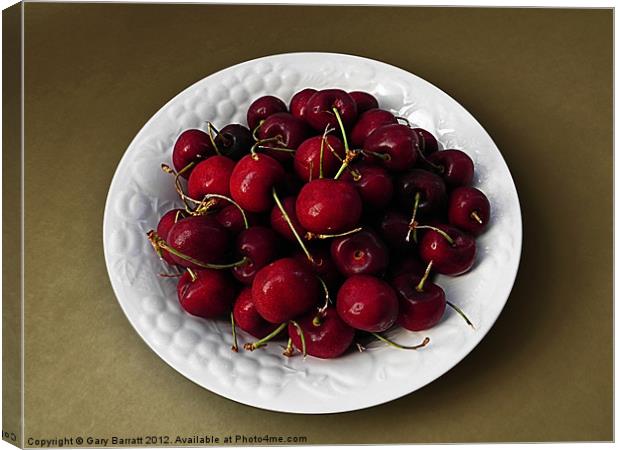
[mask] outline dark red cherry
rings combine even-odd
[[[474,173],[474,166],[473,162],[469,156],[460,150],[442,150],[444,151],[435,152],[426,159],[434,165],[433,170],[437,172],[443,179],[448,186],[453,187],[471,185]]]
[[[439,148],[438,142],[431,132],[421,128],[413,128],[414,132],[418,135],[419,147],[420,151],[424,156],[428,156],[432,153],[437,152]]]
[[[292,98],[289,105],[289,109],[291,114],[296,117],[300,119],[305,119],[305,112],[307,103],[310,98],[317,90],[311,88],[307,88],[300,91],[295,94]]]
[[[243,219],[243,217],[240,211],[236,206],[231,204],[231,205],[226,206],[216,213],[215,217],[218,223],[232,235],[236,235],[246,228]],[[245,212],[246,217],[250,226],[255,225],[259,223],[259,219],[257,215],[253,213]]]
[[[398,294],[399,302],[399,313],[397,323],[410,331],[422,331],[433,327],[440,321],[444,314],[446,306],[446,298],[443,289],[437,285],[427,280],[426,279],[422,286],[420,284],[422,277],[409,273],[405,273],[393,278],[392,285]]]
[[[376,274],[381,274],[387,269],[389,261],[389,255],[388,248],[374,232],[368,229],[364,229],[359,232],[333,239],[331,245],[331,252],[332,258],[341,274],[345,276],[360,275],[365,274],[369,275]]]
[[[403,274],[410,274],[422,277],[425,271],[425,266],[416,254],[409,253],[398,257],[393,258],[388,269],[389,274],[392,279],[397,276]]]
[[[274,114],[287,111],[286,105],[283,101],[276,97],[270,95],[261,97],[256,100],[249,106],[247,114],[247,122],[250,130],[254,130],[259,124],[261,120],[264,120]]]
[[[225,156],[215,155],[203,160],[194,167],[188,181],[187,188],[189,196],[194,199],[200,201],[208,194],[217,194],[229,197],[230,195],[229,186],[231,174],[235,166],[235,162],[231,159]],[[216,199],[216,205],[226,204],[226,200],[220,199]]]
[[[409,243],[406,239],[409,229],[410,217],[408,217],[400,211],[390,210],[383,215],[379,223],[378,231],[383,240],[396,252],[401,252],[414,247],[414,240],[410,237]]]
[[[378,128],[385,125],[398,123],[396,117],[391,112],[380,109],[370,109],[359,116],[358,120],[351,131],[351,145],[355,148],[362,148],[367,137]]]
[[[433,270],[441,274],[454,276],[462,274],[466,272],[473,266],[476,250],[476,246],[475,239],[470,235],[465,233],[454,227],[447,225],[437,225],[436,227],[443,231],[449,238],[438,232],[433,230],[426,230],[421,239],[419,245],[419,254],[422,260],[426,263],[433,262]]]
[[[352,166],[361,177],[357,181],[350,171],[344,171],[342,179],[352,182],[356,187],[364,205],[373,211],[380,210],[386,207],[392,199],[394,191],[394,185],[391,176],[386,169],[380,166],[363,163]]]
[[[192,216],[175,223],[169,231],[166,241],[172,248],[203,263],[218,263],[221,259],[228,249],[228,234],[218,223],[213,216]],[[181,266],[195,269],[199,269],[202,267],[178,256],[170,254],[175,263]]]
[[[196,163],[208,157],[216,154],[215,150],[208,134],[203,131],[196,129],[189,129],[180,134],[173,147],[172,158],[173,166],[178,173],[189,164],[193,162]],[[189,177],[191,170],[187,170],[180,175],[185,178]]]
[[[221,154],[230,158],[236,161],[245,155],[249,153],[250,149],[254,143],[251,131],[246,127],[240,124],[229,124],[222,128],[217,135],[215,139],[215,143]]]
[[[272,195],[272,191],[273,187],[282,182],[285,177],[285,171],[279,162],[267,155],[261,154],[253,155],[246,155],[236,164],[230,178],[230,192],[231,196],[243,209],[257,213],[268,211],[274,203]]]
[[[289,241],[295,241],[296,239],[294,233],[277,205],[274,206],[271,212],[270,219],[271,227],[278,233]],[[295,211],[296,198],[295,196],[291,196],[285,198],[281,201],[283,208],[287,214],[292,224],[300,237],[303,238],[306,231],[300,224]]]
[[[158,224],[156,232],[163,239],[167,241],[169,231],[177,221],[184,219],[187,215],[184,210],[178,209],[173,209],[164,214],[161,218]],[[171,254],[165,250],[161,248],[161,255],[163,260],[172,265],[176,264]]]
[[[233,309],[233,315],[236,326],[255,337],[260,339],[268,335],[276,329],[277,325],[267,322],[258,312],[253,301],[250,287],[245,287],[240,292],[235,301]]]
[[[436,213],[444,207],[446,202],[446,187],[441,177],[431,172],[421,169],[414,169],[398,177],[397,183],[397,190],[401,206],[409,213],[413,211],[416,193],[420,193],[420,199],[418,204],[417,217],[424,216],[428,216]]]
[[[323,132],[328,125],[332,128],[339,130],[339,125],[332,108],[337,108],[345,129],[350,129],[357,118],[357,106],[355,100],[346,92],[340,89],[327,89],[321,90],[312,95],[306,104],[305,119],[316,131]]]
[[[324,359],[335,358],[343,354],[351,345],[355,336],[355,330],[343,322],[336,311],[334,307],[329,307],[318,316],[316,312],[311,312],[295,321],[301,329],[301,332],[294,323],[289,323],[288,328],[288,332],[293,344],[299,351],[303,351],[304,346],[302,343],[301,333],[303,333],[306,353],[311,356]]]
[[[313,233],[320,234],[335,234],[345,232],[355,228],[361,216],[362,204],[360,197],[356,189],[351,183],[344,181],[324,178],[315,180],[303,186],[296,200],[296,211],[297,217],[302,227]]]
[[[475,236],[479,235],[486,229],[490,216],[490,204],[484,193],[477,189],[472,187],[457,187],[451,192],[448,204],[448,216],[450,224]]]
[[[309,138],[302,142],[295,153],[294,160],[294,168],[298,177],[305,182],[314,179],[319,178],[321,165],[321,148],[323,148],[322,168],[323,176],[329,178],[334,176],[340,167],[345,156],[345,150],[342,141],[333,135],[327,135],[324,141],[322,136],[316,136]],[[340,158],[335,156],[334,151]]]
[[[396,321],[398,313],[398,300],[395,292],[389,284],[378,278],[368,275],[354,275],[346,280],[338,291],[336,307],[339,315],[345,323],[356,329],[371,332],[382,332],[391,327]]]
[[[234,282],[231,277],[226,271],[218,270],[205,269],[195,271],[196,279],[192,281],[191,275],[186,271],[179,280],[177,287],[178,298],[182,308],[187,312],[192,315],[208,319],[221,317],[231,312],[236,293],[236,288]]]
[[[309,136],[311,131],[303,120],[299,119],[288,113],[275,113],[268,117],[259,128],[256,134],[259,140],[265,140],[271,138],[278,138],[278,141],[272,142],[266,141],[263,145],[266,147],[282,148],[295,150]],[[292,152],[263,149],[259,150],[280,161],[287,161],[292,159]]]
[[[361,91],[353,91],[348,93],[354,100],[357,106],[357,110],[358,116],[365,112],[371,109],[380,107],[378,101],[374,96],[367,92]]]
[[[365,140],[363,144],[364,150],[381,154],[387,155],[386,159],[381,160],[381,163],[390,170],[395,171],[404,171],[412,168],[416,162],[418,155],[418,140],[417,136],[412,129],[405,125],[399,124],[387,124],[376,128]]]
[[[267,321],[273,323],[281,323],[292,319],[307,312],[317,305],[322,297],[318,279],[314,273],[294,258],[282,258],[264,267],[256,274],[252,286],[252,296],[258,312]]]
[[[245,264],[233,268],[232,273],[237,280],[244,284],[251,284],[257,272],[263,267],[274,260],[278,253],[278,239],[276,233],[270,228],[259,226],[253,226],[241,232],[238,237],[236,243],[236,250],[242,256],[249,258]]]
[[[292,256],[312,271],[324,281],[328,287],[332,288],[336,286],[341,279],[338,269],[331,256],[330,248],[329,244],[316,244],[308,247],[313,260],[313,263],[308,259],[304,252],[299,250]]]

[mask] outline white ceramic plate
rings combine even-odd
[[[381,62],[349,55],[320,53],[296,53],[270,56],[236,65],[204,78],[177,95],[154,115],[132,141],[119,164],[110,187],[104,214],[104,252],[111,283],[121,306],[132,325],[148,345],[165,361],[183,375],[206,389],[233,400],[264,409],[297,413],[329,413],[355,410],[383,403],[413,392],[450,370],[480,342],[498,317],[510,293],[519,265],[522,236],[520,206],[512,177],[498,149],[480,124],[458,103],[435,86],[412,74]],[[438,281],[450,300],[463,308],[477,327],[473,331],[450,308],[439,325],[425,332],[395,331],[390,337],[407,344],[419,343],[425,335],[431,338],[429,346],[419,351],[403,351],[374,342],[364,353],[354,352],[333,360],[282,356],[280,345],[273,344],[259,351],[233,353],[230,349],[232,340],[229,323],[202,320],[184,313],[179,305],[175,290],[176,279],[161,278],[158,274],[168,269],[154,254],[145,236],[146,231],[156,228],[160,215],[179,204],[170,178],[159,169],[162,162],[170,163],[171,149],[177,136],[186,128],[205,128],[207,119],[219,127],[232,122],[245,123],[245,113],[252,100],[266,94],[277,95],[287,103],[295,92],[305,87],[320,88],[336,87],[348,90],[366,90],[378,98],[381,106],[432,132],[445,147],[462,149],[475,161],[475,185],[487,194],[492,206],[492,222],[487,232],[477,240],[478,252],[474,269],[464,276],[455,278],[439,277]],[[251,341],[250,336],[240,333],[241,341]]]

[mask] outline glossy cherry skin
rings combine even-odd
[[[229,124],[221,129],[215,139],[215,143],[221,154],[230,158],[236,161],[245,155],[249,153],[250,149],[254,143],[251,131],[246,127],[240,124]]]
[[[278,137],[280,142],[265,142],[263,146],[270,147],[281,147],[295,150],[309,136],[311,131],[303,120],[295,117],[288,113],[275,113],[268,117],[262,124],[256,134],[259,140]],[[271,156],[279,161],[287,161],[292,159],[292,154],[284,151],[270,150],[263,149],[258,151],[260,151]]]
[[[256,154],[255,156],[249,155],[244,156],[235,166],[230,177],[230,196],[245,210],[257,213],[268,211],[274,203],[272,193],[273,187],[284,181],[285,175],[285,171],[279,162],[267,155],[261,154]]]
[[[271,227],[278,233],[289,241],[296,241],[295,235],[288,224],[277,205],[274,205],[270,216]],[[300,224],[295,211],[296,198],[294,195],[281,200],[282,205],[299,236],[303,239],[306,230]]]
[[[348,93],[354,100],[357,106],[357,110],[358,116],[365,112],[371,109],[380,107],[378,101],[374,96],[367,92],[361,91],[353,91]]]
[[[396,117],[391,112],[380,109],[370,109],[359,116],[359,118],[352,129],[351,134],[351,144],[353,148],[362,148],[367,137],[378,128],[384,125],[394,124],[398,124]]]
[[[278,254],[278,238],[275,232],[270,228],[259,226],[253,226],[241,232],[237,238],[236,245],[236,250],[239,255],[247,257],[249,261],[241,266],[237,266],[232,269],[233,276],[239,281],[244,284],[250,285],[258,271],[263,267],[274,260]]]
[[[234,205],[231,204],[224,207],[215,214],[215,218],[220,225],[232,235],[236,235],[245,229],[245,224],[243,220],[243,217],[239,209]],[[259,224],[259,220],[258,216],[252,213],[245,212],[246,217],[250,226]]]
[[[390,210],[383,215],[379,223],[378,230],[381,237],[394,251],[401,252],[413,248],[415,244],[412,238],[407,243],[406,238],[409,229],[410,217],[408,217],[400,211]]]
[[[416,193],[420,193],[420,199],[417,212],[417,217],[429,216],[437,212],[445,206],[446,200],[446,187],[441,177],[431,172],[421,169],[414,169],[398,177],[397,183],[397,191],[401,205],[407,212],[412,212],[415,200]]]
[[[344,322],[356,329],[371,332],[381,332],[386,330],[394,324],[398,315],[398,301],[396,293],[388,283],[376,277],[368,275],[354,275],[344,282],[338,292],[336,306],[339,315]]]
[[[335,358],[342,355],[351,345],[355,336],[355,330],[342,321],[334,307],[329,307],[320,315],[319,323],[315,325],[314,321],[317,316],[317,312],[311,312],[296,320],[303,334],[305,343],[306,353],[311,356],[324,359]],[[301,352],[303,348],[302,342],[299,330],[293,323],[289,323],[288,328],[288,333],[293,345]]]
[[[369,275],[382,273],[387,269],[389,262],[389,252],[387,247],[379,237],[372,231],[368,229],[364,229],[356,233],[333,239],[331,243],[331,252],[332,258],[341,274],[345,276],[360,275],[365,274]]]
[[[219,263],[222,257],[228,249],[229,238],[227,233],[212,216],[192,216],[179,221],[173,225],[168,234],[166,241],[169,245],[178,251],[203,263]],[[177,256],[171,254],[171,257],[177,265],[194,269],[201,269],[202,267]]]
[[[208,157],[216,154],[215,150],[208,134],[201,130],[195,129],[189,129],[180,134],[173,147],[172,158],[174,169],[178,172],[192,162],[196,163]],[[181,176],[187,179],[192,171],[187,169]]]
[[[362,202],[356,189],[352,184],[342,180],[326,179],[316,179],[304,186],[297,197],[296,204],[296,212],[298,220],[304,229],[317,234],[335,234],[345,232],[355,228],[361,216],[362,210]]]
[[[276,329],[277,325],[267,322],[258,312],[253,301],[250,287],[245,287],[240,292],[235,301],[233,309],[233,316],[235,321],[235,325],[244,331],[259,339],[265,337]]]
[[[412,129],[405,125],[399,124],[387,124],[379,127],[372,132],[365,140],[363,144],[364,151],[365,150],[388,155],[390,159],[381,160],[381,164],[390,170],[399,172],[411,169],[416,163],[418,156],[418,140],[417,136]]]
[[[437,227],[447,233],[454,242],[454,244],[450,244],[444,236],[437,232],[432,230],[426,230],[421,239],[419,245],[419,254],[422,260],[427,264],[433,260],[433,270],[441,274],[455,276],[465,273],[473,266],[476,252],[476,243],[474,238],[470,235],[465,233],[454,227],[446,225],[437,225]]]
[[[341,279],[339,272],[335,263],[332,258],[329,243],[321,244],[307,245],[309,251],[313,259],[313,263],[308,259],[304,252],[300,250],[293,254],[293,257],[322,279],[328,287],[333,288],[337,286]]]
[[[388,273],[392,279],[402,274],[408,274],[415,275],[421,278],[424,274],[426,268],[417,255],[409,253],[396,258],[393,258],[388,269]]]
[[[317,136],[311,137],[302,142],[295,153],[294,160],[294,170],[301,181],[308,182],[309,180],[319,178],[321,163],[321,147],[323,142],[323,157],[322,161],[323,177],[330,178],[335,175],[342,164],[342,160],[345,156],[345,150],[342,141],[333,135],[328,135],[324,141],[322,136]],[[340,158],[339,160],[330,149],[329,146],[333,149]]]
[[[362,176],[356,181],[350,171],[345,171],[342,177],[343,180],[349,181],[355,185],[362,200],[364,206],[373,210],[379,210],[383,209],[389,204],[392,199],[394,191],[394,185],[392,177],[385,168],[375,165],[362,163],[351,166]]]
[[[328,125],[332,128],[339,130],[339,125],[332,108],[337,108],[345,129],[350,129],[357,118],[357,106],[355,100],[345,91],[338,89],[327,89],[321,90],[312,95],[306,105],[305,118],[311,127],[322,133]]]
[[[252,296],[258,312],[268,322],[278,324],[290,320],[307,312],[317,305],[322,297],[319,282],[315,274],[294,258],[282,258],[271,263],[259,270],[252,284]]]
[[[472,183],[474,172],[474,166],[473,162],[469,156],[460,150],[443,150],[432,154],[426,159],[435,166],[439,166],[439,168],[433,167],[433,170],[437,172],[443,179],[446,184],[450,187],[466,186]]]
[[[448,205],[448,216],[450,224],[475,236],[480,235],[486,228],[488,224],[490,216],[490,204],[484,193],[477,189],[472,187],[458,187],[453,190],[450,195]],[[481,223],[476,219],[476,215],[480,219]]]
[[[229,197],[230,193],[229,187],[230,181],[230,177],[235,166],[235,162],[231,159],[225,156],[214,155],[199,163],[195,166],[190,175],[187,186],[187,191],[189,196],[194,199],[200,201],[208,194],[217,194]],[[216,205],[226,204],[226,200],[221,199],[216,199]]]
[[[420,292],[417,288],[422,277],[409,273],[405,273],[393,278],[392,285],[397,293],[399,301],[399,312],[397,323],[401,326],[411,331],[422,331],[433,327],[441,320],[444,314],[446,306],[446,298],[443,289],[437,285],[427,280]]]
[[[158,224],[156,232],[157,232],[158,236],[167,241],[169,231],[176,222],[185,218],[187,214],[183,210],[179,209],[173,209],[164,214],[161,218]],[[162,249],[161,254],[163,260],[172,265],[176,264],[170,253]]]
[[[177,287],[177,292],[179,301],[183,309],[191,315],[209,319],[221,317],[231,312],[237,289],[234,282],[231,277],[226,271],[220,270],[216,270],[205,269],[195,271],[197,279],[193,282],[189,272],[185,272],[179,280]]]
[[[426,157],[433,153],[438,151],[439,147],[438,142],[431,132],[421,128],[413,128],[414,132],[418,135],[419,147],[422,154]]]
[[[277,113],[286,112],[287,110],[286,104],[280,99],[270,95],[261,97],[256,100],[249,106],[247,114],[247,122],[250,130],[254,130],[259,124],[261,120],[265,120],[272,115]]]
[[[311,88],[306,88],[296,93],[291,99],[289,106],[289,110],[292,115],[300,119],[305,119],[305,115],[306,107],[308,101],[312,95],[318,91]]]

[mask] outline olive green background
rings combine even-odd
[[[307,435],[309,444],[344,443],[612,440],[612,10],[229,6],[190,5],[46,4],[25,4],[25,338],[25,437],[169,434],[252,434]],[[490,333],[466,359],[444,376],[413,394],[381,406],[339,415],[303,416],[259,410],[221,398],[188,381],[149,350],[126,320],[113,294],[104,265],[101,228],[105,198],[115,167],[132,138],[152,114],[188,85],[220,69],[255,57],[294,51],[344,52],[381,60],[417,74],[450,94],[476,117],[493,137],[511,169],[520,197],[524,223],[524,242],[520,272],[506,308]]]

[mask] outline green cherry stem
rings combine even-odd
[[[277,328],[268,335],[257,341],[252,343],[248,343],[244,344],[244,349],[247,350],[252,351],[264,346],[271,340],[277,336],[287,325],[285,321],[284,323],[280,324]]]
[[[320,240],[346,236],[349,235],[356,233],[362,230],[362,227],[359,227],[348,231],[336,234],[317,234],[310,232],[306,232],[305,237],[309,240],[318,239]]]
[[[430,341],[430,337],[425,337],[423,341],[419,344],[412,346],[405,346],[397,343],[379,334],[375,333],[370,333],[374,336],[381,341],[389,345],[400,349],[409,350],[416,350],[420,348],[425,347]]]
[[[213,135],[213,131],[215,131],[216,135],[219,134],[219,130],[218,130],[213,126],[212,122],[208,121],[207,123],[208,131],[209,138],[215,151],[217,155],[221,155],[221,153],[215,141],[215,139]]]
[[[259,141],[260,139],[256,136],[256,132],[257,133],[264,122],[266,120],[262,119],[264,120],[260,120],[258,124],[252,131],[252,136],[255,141]]]
[[[296,327],[298,335],[300,336],[302,347],[302,354],[305,359],[306,355],[307,357],[306,344],[304,333],[302,329],[298,323],[292,320],[289,322],[294,325]]]
[[[294,348],[292,342],[292,338],[291,340],[290,336],[287,342],[287,346],[284,348],[283,355],[289,357],[293,356],[294,352]]]
[[[468,325],[474,329],[476,328],[473,324],[462,310],[450,301],[445,302],[453,309],[464,319],[467,324]]]
[[[231,311],[230,316],[230,318],[232,331],[233,343],[231,349],[234,352],[238,352],[238,344],[236,330],[235,321],[233,313]]]
[[[447,240],[450,245],[454,246],[455,244],[453,239],[444,231],[436,227],[431,226],[427,225],[416,225],[416,229],[429,229],[438,233]]]
[[[284,219],[288,225],[299,244],[309,261],[314,265],[314,260],[303,242],[302,238],[300,237],[291,220],[284,208],[274,187],[272,190],[272,195],[276,204],[280,211]]]
[[[470,215],[474,220],[480,224],[483,224],[483,222],[479,215],[476,211],[473,211]]]
[[[361,173],[357,170],[347,165],[346,169],[350,172],[354,181],[359,181],[362,177]],[[328,148],[336,159],[342,163],[344,162],[344,160],[329,143],[328,141],[327,144]]]
[[[426,269],[422,278],[419,283],[415,288],[417,292],[423,292],[424,283],[425,283],[429,276],[434,261],[430,261],[426,268]]]
[[[412,128],[412,124],[411,123],[406,117],[400,116],[395,116],[395,118],[397,121],[401,121],[405,123],[404,124],[411,128]]]
[[[331,301],[328,288],[326,284],[321,277],[316,276],[322,286],[324,292],[325,298],[325,302],[323,306],[317,310],[317,314],[312,320],[313,325],[318,326],[321,324],[321,320]]]
[[[192,282],[195,282],[197,279],[198,278],[196,273],[190,268],[187,268],[187,271],[189,274]]]
[[[416,219],[417,211],[419,207],[420,197],[421,197],[419,192],[416,192],[414,199],[414,203],[412,215],[409,225],[407,233],[405,238],[406,242],[410,242],[410,239],[413,233],[414,242],[417,242],[416,228],[417,222],[416,224]]]
[[[333,106],[332,110],[335,115],[340,128],[345,148],[345,151],[348,151],[349,149],[346,133],[340,114],[337,108]]]

